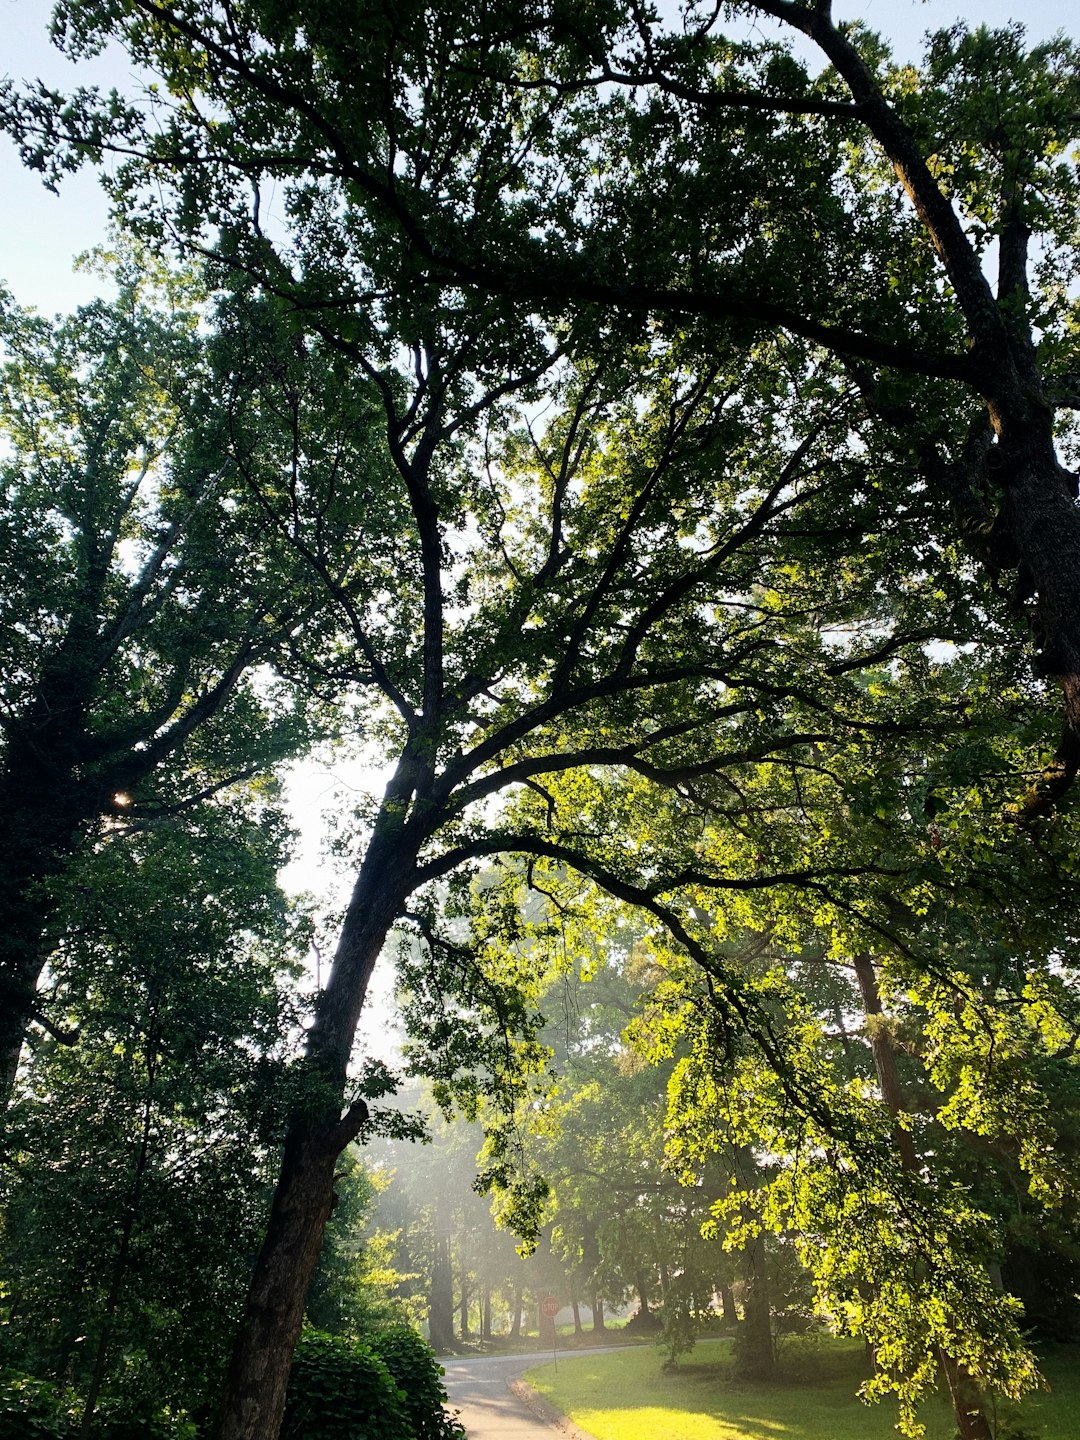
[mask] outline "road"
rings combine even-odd
[[[532,1411],[508,1386],[526,1370],[551,1361],[551,1351],[526,1354],[442,1359],[450,1408],[459,1410],[470,1440],[556,1440],[561,1435],[563,1440],[591,1440],[588,1436],[567,1421],[546,1420]],[[590,1351],[573,1351],[575,1355]]]

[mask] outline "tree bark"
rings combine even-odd
[[[876,1074],[883,1102],[894,1119],[893,1133],[904,1167],[913,1170],[918,1168],[912,1136],[900,1122],[904,1109],[902,1093],[894,1046],[880,999],[873,960],[866,952],[854,956],[854,967],[862,998]]]
[[[977,1387],[965,1368],[942,1350],[940,1356],[943,1371],[947,1381],[958,1431],[959,1440],[993,1440],[993,1433]]]
[[[605,1317],[604,1312],[604,1301],[598,1293],[594,1294],[592,1308],[593,1313],[592,1330],[594,1334],[606,1333]]]
[[[218,1429],[221,1440],[269,1440],[279,1434],[292,1356],[300,1334],[308,1286],[322,1243],[325,1227],[333,1206],[333,1178],[340,1149],[326,1129],[305,1132],[297,1124],[286,1141],[282,1168],[274,1198],[268,1230],[261,1249],[226,1382]]]
[[[745,1247],[743,1342],[740,1348],[739,1365],[740,1374],[755,1381],[771,1380],[776,1367],[772,1341],[769,1287],[764,1238],[759,1234]]]
[[[71,783],[42,757],[17,741],[9,741],[8,765],[0,781],[0,833],[3,849],[0,853],[0,1114],[7,1106],[15,1081],[25,1036],[36,1012],[38,984],[48,956],[47,932],[53,913],[47,890],[77,846],[80,828],[85,819]]]

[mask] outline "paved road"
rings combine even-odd
[[[551,1351],[524,1355],[447,1358],[442,1360],[445,1370],[445,1383],[452,1409],[459,1409],[470,1440],[556,1440],[561,1433],[564,1440],[567,1434],[588,1440],[581,1431],[569,1425],[559,1426],[540,1418],[509,1389],[509,1384],[526,1370],[552,1360]]]

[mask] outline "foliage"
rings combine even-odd
[[[0,1376],[0,1435],[5,1440],[29,1440],[33,1437],[66,1437],[73,1432],[73,1409],[76,1398],[51,1383],[5,1369]]]
[[[444,1411],[445,1394],[439,1378],[442,1373],[429,1347],[407,1326],[376,1332],[365,1342],[343,1340],[313,1330],[306,1333],[299,1345],[290,1378],[288,1400],[282,1434],[288,1440],[349,1440],[362,1436],[364,1440],[463,1440],[463,1431]]]
[[[119,294],[52,323],[18,308],[8,296],[0,309],[0,428],[5,440],[0,472],[0,654],[6,699],[0,722],[0,809],[4,816],[2,1011],[3,1092],[8,1094],[26,1029],[50,1032],[51,994],[38,986],[56,931],[64,929],[60,876],[67,861],[119,827],[150,819],[162,821],[295,753],[331,721],[313,693],[272,676],[266,665],[292,654],[294,629],[326,602],[310,563],[267,519],[254,482],[260,465],[281,481],[282,464],[298,442],[308,449],[311,486],[320,470],[363,448],[366,431],[354,407],[334,421],[333,385],[322,375],[318,421],[280,359],[289,344],[263,311],[235,304],[215,327],[204,285],[190,274],[168,274],[141,255],[111,257]],[[320,522],[329,534],[347,523],[340,497],[324,505]]]
[[[383,940],[396,924],[420,947],[404,965],[419,1056],[446,1100],[491,1117],[487,1178],[510,1187],[507,1216],[535,1232],[548,1192],[521,1145],[521,1122],[546,1085],[534,965],[570,931],[613,930],[635,909],[664,980],[641,1032],[645,1052],[672,1063],[673,1160],[688,1178],[729,1144],[776,1157],[762,1183],[717,1205],[717,1225],[743,1241],[763,1225],[796,1234],[829,1314],[872,1337],[884,1362],[870,1388],[898,1390],[908,1424],[938,1356],[1009,1394],[1035,1379],[1014,1304],[990,1283],[1001,1220],[962,1175],[961,1150],[989,1144],[1038,1207],[1072,1203],[1076,1176],[1055,1158],[1048,1094],[1074,1088],[1075,804],[1069,789],[1080,768],[1080,536],[1067,416],[1075,396],[1077,173],[1060,157],[1077,136],[1077,51],[1063,40],[1027,53],[1015,29],[941,32],[920,71],[894,65],[876,37],[817,6],[769,0],[664,13],[612,0],[569,18],[560,7],[307,7],[159,4],[60,6],[55,34],[74,56],[116,37],[160,78],[151,115],[119,98],[3,90],[6,123],[48,180],[111,147],[125,156],[107,183],[129,225],[216,250],[258,312],[290,313],[301,349],[326,347],[381,406],[387,463],[348,535],[343,579],[299,463],[253,470],[272,525],[333,595],[337,616],[316,651],[329,690],[355,689],[393,775],[369,827],[339,950],[307,1046],[312,1085],[293,1107],[288,1157],[342,1148],[361,1121],[340,1117],[356,1017]],[[804,952],[831,964],[869,956],[914,1043],[927,1116],[833,1054],[815,992],[794,975]],[[723,26],[763,14],[820,48],[820,72],[773,38],[734,39]],[[262,226],[262,189],[281,185],[284,226]],[[1033,674],[1058,679],[1062,727]],[[495,885],[473,884],[493,855],[509,856]],[[867,1033],[877,1061],[889,1028],[874,1012]],[[529,912],[528,891],[546,895],[559,922]],[[286,1165],[280,1197],[307,1177]]]
[[[0,1379],[0,1437],[4,1440],[34,1440],[38,1437],[50,1437],[54,1440],[71,1440],[83,1432],[81,1422],[76,1417],[81,1404],[74,1392],[9,1370]],[[129,1404],[103,1405],[88,1433],[92,1440],[178,1440],[193,1440],[196,1433],[194,1425],[162,1411],[161,1406]]]
[[[340,1336],[372,1342],[386,1327],[395,1333],[403,1322],[418,1325],[422,1318],[423,1304],[408,1294],[420,1274],[401,1270],[400,1263],[409,1252],[400,1232],[384,1228],[380,1202],[394,1177],[373,1158],[379,1153],[375,1134],[370,1136],[363,1158],[354,1148],[344,1153],[335,1180],[336,1203],[307,1299],[306,1320],[316,1329]]]
[[[405,1396],[381,1358],[360,1342],[342,1340],[317,1332],[310,1332],[302,1338],[294,1359],[282,1435],[291,1440],[309,1436],[313,1440],[350,1440],[361,1433],[368,1440],[410,1440],[411,1430],[405,1412]]]
[[[431,1348],[413,1328],[399,1325],[374,1330],[369,1337],[371,1348],[385,1363],[394,1381],[402,1392],[414,1440],[464,1440],[463,1428],[446,1413],[446,1392],[441,1379],[444,1372],[437,1362]]]
[[[31,1052],[9,1112],[2,1189],[0,1344],[12,1362],[41,1376],[66,1377],[93,1409],[103,1386],[103,1416],[171,1407],[177,1414],[206,1407],[219,1380],[238,1299],[265,1218],[265,1168],[275,1140],[290,1054],[288,1031],[299,1019],[285,989],[307,932],[274,885],[288,834],[265,784],[249,784],[166,825],[113,831],[65,873],[65,924],[51,959],[54,1013],[65,1028],[65,1042],[40,1041]]]

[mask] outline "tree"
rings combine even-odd
[[[710,8],[691,9],[674,30],[655,9],[611,4],[571,20],[560,11],[487,8],[484,19],[447,4],[433,17],[387,9],[347,20],[332,4],[306,10],[303,23],[272,9],[175,8],[158,0],[138,0],[121,19],[91,4],[58,11],[56,37],[75,53],[112,32],[173,87],[152,136],[137,106],[102,107],[84,93],[65,109],[46,91],[21,97],[8,85],[5,116],[27,159],[53,184],[66,169],[110,146],[135,153],[111,188],[132,221],[154,220],[142,179],[167,176],[188,236],[224,223],[245,262],[345,336],[365,288],[382,293],[371,267],[356,290],[358,251],[306,256],[302,278],[290,274],[246,224],[247,188],[262,176],[288,177],[295,220],[319,206],[320,186],[341,198],[341,238],[377,235],[398,285],[457,285],[550,314],[574,305],[665,319],[743,338],[784,329],[832,355],[860,387],[866,412],[923,482],[948,491],[991,577],[1016,568],[1018,607],[1032,597],[1041,671],[1061,680],[1066,722],[1059,757],[1029,801],[1043,810],[1072,779],[1078,645],[1074,631],[1080,535],[1072,480],[1055,453],[1055,418],[1078,401],[1068,299],[1076,209],[1076,178],[1057,158],[1076,137],[1077,54],[1064,38],[1026,52],[1021,28],[939,31],[922,72],[893,64],[876,35],[833,19],[830,3],[746,0],[734,10],[810,41],[826,67],[816,77],[779,42],[733,43]],[[222,132],[196,97],[205,93],[233,119]],[[998,288],[987,279],[982,256],[998,246]],[[430,162],[396,164],[431,147]],[[449,142],[432,147],[429,134],[440,125]]]
[[[664,1167],[664,1119],[670,1066],[645,1065],[625,1039],[651,984],[660,978],[630,932],[610,935],[601,947],[584,918],[580,927],[547,915],[554,945],[537,944],[533,963],[544,978],[540,1002],[547,1022],[539,1037],[551,1050],[552,1085],[547,1096],[521,1119],[529,1135],[528,1164],[552,1186],[544,1215],[550,1220],[552,1246],[567,1266],[569,1278],[589,1303],[636,1298],[638,1325],[663,1327],[672,1352],[682,1343],[693,1311],[706,1312],[731,1262],[713,1246],[702,1246],[700,1232],[713,1202],[726,1192],[726,1176],[692,1190],[682,1186]]]
[[[719,1227],[739,1248],[757,1243],[761,1222],[795,1232],[827,1318],[871,1337],[883,1365],[872,1394],[896,1388],[912,1423],[912,1405],[942,1356],[957,1392],[958,1420],[977,1436],[983,1423],[963,1372],[1008,1391],[1030,1380],[1033,1360],[1018,1329],[1016,1301],[996,1287],[1010,1196],[1044,1227],[1071,1206],[1076,1183],[1056,1134],[1053,1097],[1068,1093],[1076,1077],[1070,1040],[1076,1028],[1070,827],[1062,821],[1033,834],[1006,818],[1017,775],[1018,723],[1027,703],[979,669],[959,659],[983,724],[968,722],[939,749],[925,735],[888,735],[872,746],[770,759],[739,774],[734,800],[731,774],[696,778],[692,795],[674,794],[666,822],[658,806],[635,808],[627,777],[555,777],[521,803],[572,817],[579,830],[595,833],[612,814],[646,853],[638,861],[669,876],[682,860],[682,946],[670,950],[658,926],[646,936],[665,975],[640,1030],[646,1052],[667,1063],[681,1055],[666,1125],[674,1161],[700,1193],[710,1182],[718,1151],[755,1151],[780,1169],[742,1181],[718,1207]],[[528,946],[532,968],[548,969],[590,949],[599,934],[614,948],[630,921],[620,906],[602,905],[565,866],[535,862],[527,879],[552,907],[508,942]],[[724,892],[710,866],[722,857],[735,873],[814,874],[819,881]],[[891,1045],[875,969],[909,1021],[902,1056]],[[879,673],[871,689],[938,687],[943,678],[926,664],[905,674]],[[523,875],[508,868],[509,902],[522,910]],[[862,994],[834,974],[842,963],[855,970]],[[988,1176],[987,1151],[994,1155],[1002,1189]],[[992,720],[982,686],[988,684],[1000,713]],[[881,867],[875,878],[859,867],[872,856]],[[738,1003],[754,994],[751,1025]],[[616,1108],[605,1098],[608,1129]]]
[[[293,633],[325,603],[324,581],[264,517],[249,475],[258,464],[284,475],[298,446],[304,446],[308,484],[329,470],[331,492],[314,500],[307,521],[335,534],[346,519],[332,492],[332,470],[346,451],[362,465],[364,407],[334,412],[332,384],[309,358],[306,373],[326,410],[315,429],[309,395],[290,383],[296,360],[265,315],[237,308],[212,334],[204,325],[203,293],[191,277],[167,277],[128,259],[116,264],[120,295],[52,324],[5,301],[0,422],[6,446],[0,468],[0,617],[5,700],[0,718],[0,810],[5,845],[0,894],[0,1066],[0,1095],[9,1092],[28,1025],[56,1033],[49,996],[37,990],[44,963],[64,922],[54,899],[67,861],[112,826],[175,813],[297,751],[316,729],[308,641],[303,688],[272,679],[266,665],[298,663]]]
[[[274,884],[289,836],[266,783],[248,783],[150,829],[116,827],[65,875],[64,927],[50,956],[54,1010],[67,1036],[64,1044],[47,1037],[33,1045],[10,1106],[2,1176],[2,1276],[5,1364],[75,1386],[82,1400],[82,1433],[91,1433],[99,1405],[150,1421],[160,1414],[204,1413],[220,1382],[241,1289],[265,1220],[267,1183],[298,1015],[286,991],[303,953],[306,931]]]
[[[382,558],[405,538],[404,559],[356,605],[354,591],[337,587],[360,682],[387,702],[381,733],[397,766],[374,823],[307,1053],[326,1100],[298,1110],[225,1404],[223,1436],[273,1434],[340,1151],[364,1119],[362,1105],[343,1112],[349,1050],[370,972],[391,925],[406,919],[450,965],[454,954],[415,892],[459,868],[508,851],[581,875],[664,925],[707,974],[727,1025],[747,1030],[797,1105],[812,1106],[753,984],[716,944],[707,920],[718,896],[803,888],[839,912],[863,885],[887,884],[894,868],[862,847],[815,847],[807,865],[795,823],[772,845],[765,805],[711,848],[667,818],[671,793],[730,787],[727,811],[743,806],[743,785],[787,756],[791,790],[876,736],[910,732],[936,747],[964,715],[949,666],[908,695],[897,677],[926,665],[925,643],[943,636],[1020,648],[1003,602],[958,564],[953,499],[993,541],[993,565],[1017,558],[1036,593],[1046,669],[1062,677],[1067,721],[1058,759],[1020,808],[1033,821],[1058,800],[1075,772],[1077,516],[1053,443],[1054,407],[1068,403],[1067,304],[1042,314],[1027,298],[1023,263],[1034,188],[1045,194],[1045,228],[1067,265],[1072,178],[1046,158],[1073,124],[1071,54],[1062,46],[1025,65],[1008,37],[942,45],[927,82],[888,73],[872,41],[834,28],[824,6],[746,5],[813,34],[836,69],[816,79],[773,45],[730,46],[705,21],[668,36],[649,13],[596,8],[585,20],[525,13],[314,8],[183,9],[138,0],[122,14],[87,4],[61,18],[71,49],[115,32],[166,81],[152,134],[136,106],[8,92],[7,118],[28,159],[49,174],[112,145],[135,155],[112,184],[129,222],[158,223],[146,176],[166,186],[168,223],[196,246],[217,226],[222,256],[292,308],[380,392],[399,528],[384,511],[365,516],[365,543]],[[997,139],[967,100],[978,44],[1005,58],[1025,81]],[[290,233],[278,244],[261,224],[260,183],[284,180]],[[995,296],[978,262],[993,188],[1004,273]],[[915,217],[889,192],[867,129],[915,198]],[[1014,754],[1013,776],[1030,769],[1039,745],[1025,696],[1030,735]],[[922,140],[942,117],[956,117],[957,151]],[[502,819],[484,817],[490,797],[512,788],[520,798]],[[984,228],[967,232],[942,185],[961,173],[954,199]],[[1031,327],[1036,312],[1049,340],[1038,353]],[[933,179],[926,156],[950,156]],[[461,1043],[447,1010],[447,1047]],[[542,386],[551,414],[535,421]]]

